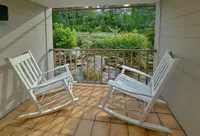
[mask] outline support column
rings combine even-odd
[[[156,3],[156,15],[155,30],[155,38],[154,45],[154,49],[157,50],[157,53],[154,53],[154,62],[153,68],[154,72],[155,70],[158,65],[160,60],[159,61],[160,46],[160,37],[161,21],[161,2],[157,2],[159,3]]]
[[[53,52],[49,52],[49,49],[53,49],[53,33],[52,18],[52,9],[50,8],[46,8],[45,11],[45,28],[46,44],[46,70],[52,69],[54,67]],[[49,73],[51,74],[48,74],[48,78],[52,77],[53,75],[53,73]]]

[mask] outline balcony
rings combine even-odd
[[[184,132],[170,111],[167,106],[159,105],[154,106],[152,110],[147,119],[147,122],[158,124],[168,127],[172,130],[172,134],[168,135],[163,133],[147,130],[136,126],[127,124],[111,116],[97,108],[102,99],[105,95],[108,89],[108,85],[92,84],[87,84],[79,83],[74,85],[73,92],[75,96],[79,98],[79,101],[75,104],[61,110],[48,115],[30,119],[16,119],[21,114],[27,112],[34,111],[35,109],[30,100],[27,100],[22,104],[15,109],[2,119],[0,121],[0,135],[3,136],[67,136],[185,136]],[[118,93],[114,93],[113,96],[114,97],[121,100],[125,103],[129,103],[130,107],[142,107],[143,102],[136,99],[133,100],[126,96]],[[120,112],[118,109],[114,109],[115,111]],[[127,114],[126,112],[122,114]]]
[[[128,124],[115,118],[104,112],[97,107],[101,102],[108,90],[108,85],[106,85],[107,80],[114,79],[119,74],[121,65],[127,65],[138,69],[150,74],[153,72],[152,62],[155,50],[118,50],[110,49],[106,50],[96,49],[55,49],[53,50],[54,62],[54,67],[69,63],[70,69],[78,83],[74,83],[73,92],[74,96],[79,98],[78,102],[57,112],[43,116],[30,119],[18,119],[17,117],[22,114],[35,111],[36,109],[31,101],[27,100],[12,111],[0,120],[0,135],[5,136],[65,136],[63,135],[72,136],[170,136],[167,134],[148,130],[143,128]],[[167,106],[156,104],[146,119],[147,122],[165,126],[173,130],[171,136],[185,136],[184,132]],[[119,93],[114,93],[112,97],[119,100],[130,107],[127,108],[137,108],[142,109],[144,106],[144,102],[137,99],[133,99],[126,95]],[[145,77],[145,78],[136,74],[126,73],[136,79],[148,83],[149,79]],[[123,111],[109,105],[114,111],[134,118],[138,117]],[[58,102],[54,103],[49,107],[53,107],[62,103],[63,103],[63,99]],[[62,73],[62,69],[53,73],[55,75]],[[55,98],[63,96],[59,95]],[[136,110],[135,114],[138,114]]]

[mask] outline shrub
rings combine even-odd
[[[105,48],[114,49],[144,49],[148,47],[149,41],[148,43],[148,39],[145,35],[137,33],[138,32],[134,30],[133,32],[129,33],[125,32],[117,35],[109,35],[111,34],[105,35],[99,35],[95,34],[89,35],[78,35],[78,43],[79,47],[83,47],[81,46],[84,45],[84,47],[93,48],[98,48],[107,49]],[[88,46],[85,45],[88,44]]]
[[[118,49],[143,49],[147,48],[148,43],[148,39],[144,35],[136,33],[137,32],[133,32],[131,33],[123,33],[117,36],[108,36],[105,40],[105,45],[107,48]]]
[[[76,31],[75,30],[71,30],[69,27],[65,27],[64,24],[62,24],[54,23],[53,28],[53,38],[54,48],[72,48],[76,47],[77,43]]]
[[[149,42],[149,47],[150,49],[154,49],[154,41],[155,33],[154,29],[148,29],[148,31],[144,32],[144,35],[148,38]]]

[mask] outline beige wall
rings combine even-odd
[[[44,71],[48,66],[46,59],[47,58],[46,53],[49,48],[52,48],[52,28],[51,13],[51,9],[47,9],[44,7],[26,0],[0,0],[0,4],[8,6],[9,12],[9,21],[0,21],[0,118],[6,114],[18,105],[25,100],[26,96],[24,92],[23,85],[21,85],[16,75],[14,75],[10,66],[6,61],[5,58],[10,57],[14,57],[21,54],[27,50],[31,50],[38,63],[42,69]]]
[[[164,99],[168,101],[168,105],[176,117],[176,118],[189,136],[195,136],[199,135],[200,123],[200,5],[200,0],[162,0],[161,30],[160,45],[159,57],[163,57],[162,56],[166,50],[171,50],[174,56],[181,59],[179,66],[173,76],[169,82],[167,87],[163,94]]]
[[[129,4],[138,4],[153,3],[161,1],[159,0],[30,0],[37,3],[38,3],[47,7],[55,8],[72,7],[90,6],[103,5],[112,5]]]

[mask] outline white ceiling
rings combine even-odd
[[[110,5],[131,4],[140,4],[155,3],[161,1],[159,0],[30,0],[41,5],[46,6],[44,7],[55,8],[72,7],[88,6],[105,5]]]

